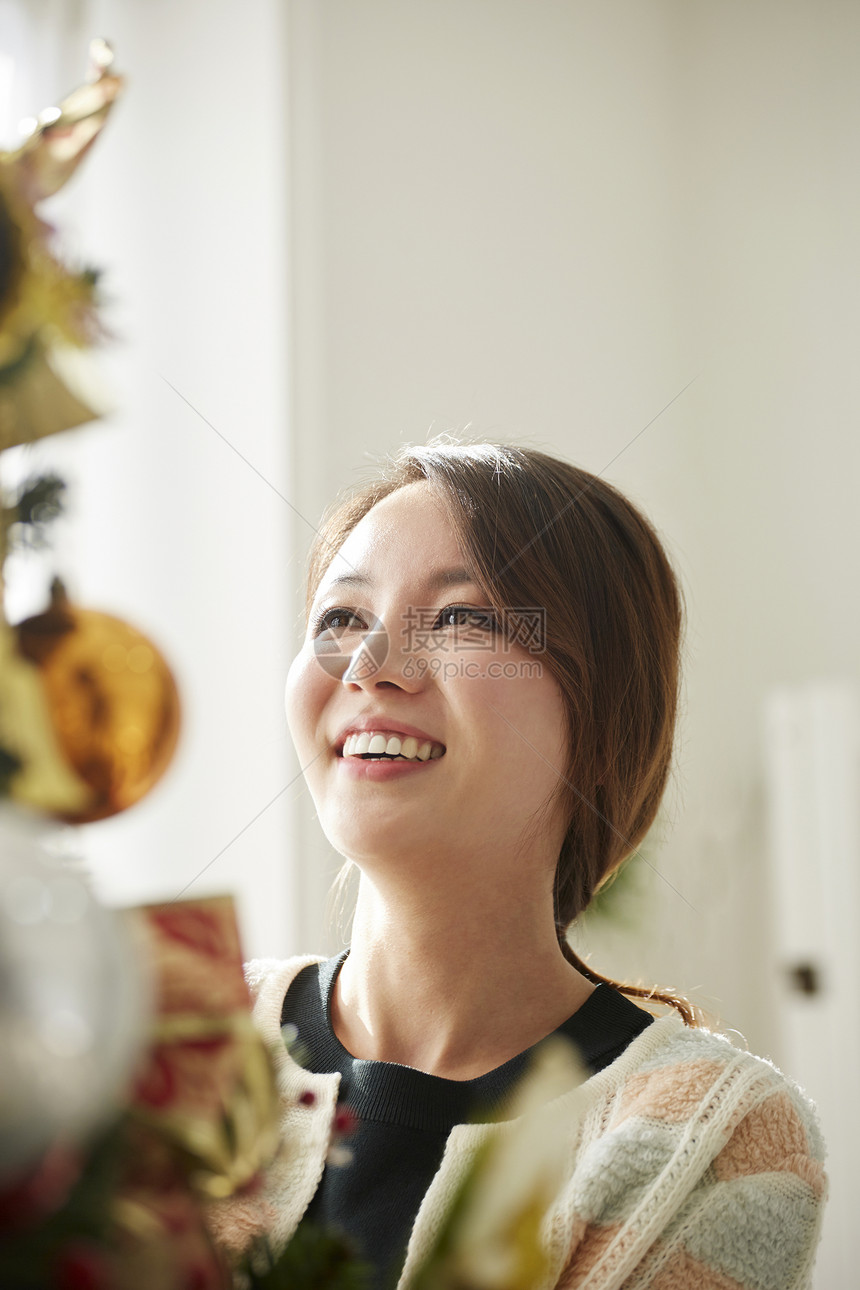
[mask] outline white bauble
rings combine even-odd
[[[4,800],[0,804],[0,1182],[7,1182],[34,1164],[54,1141],[80,1141],[119,1110],[149,1020],[150,1000],[144,964],[126,921],[97,902],[83,876],[56,850],[61,828],[45,817]]]

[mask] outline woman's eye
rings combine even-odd
[[[317,635],[324,630],[345,630],[349,625],[349,620],[354,619],[360,623],[360,618],[352,611],[343,607],[333,607],[317,615],[313,622],[313,634]]]
[[[457,626],[474,627],[488,631],[496,631],[498,626],[494,611],[490,609],[481,609],[468,606],[449,606],[442,610],[437,621],[444,626]]]

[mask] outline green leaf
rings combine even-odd
[[[276,1257],[267,1242],[261,1242],[240,1267],[241,1280],[248,1290],[371,1290],[371,1268],[357,1257],[355,1250],[347,1238],[338,1233],[307,1222],[302,1222],[281,1254]]]

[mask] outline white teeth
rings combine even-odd
[[[419,743],[418,739],[412,736],[400,736],[377,732],[363,732],[359,734],[350,734],[345,740],[342,751],[344,756],[361,756],[367,753],[378,756],[385,754],[394,757],[399,756],[404,759],[425,761],[442,757],[445,751],[442,745],[429,740]]]

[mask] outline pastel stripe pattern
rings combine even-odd
[[[809,1286],[826,1190],[823,1141],[812,1106],[802,1092],[769,1063],[734,1048],[725,1038],[705,1031],[681,1030],[609,1094],[585,1130],[568,1196],[568,1230],[577,1234],[557,1287],[639,1290],[802,1290]]]

